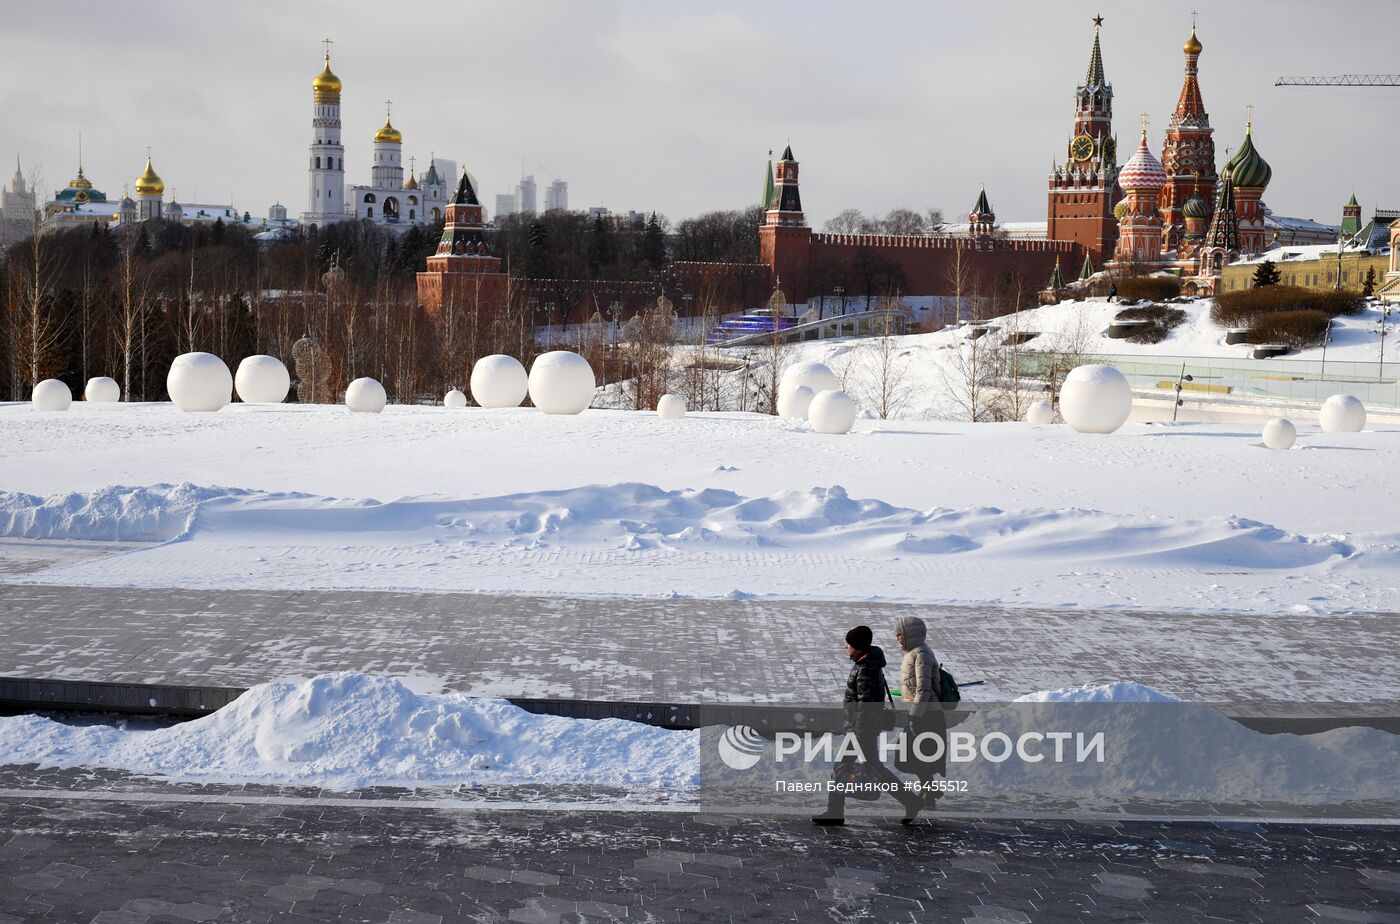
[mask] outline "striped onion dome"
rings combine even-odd
[[[1160,190],[1167,184],[1168,178],[1163,166],[1148,149],[1145,131],[1137,150],[1119,172],[1118,183],[1125,190]]]
[[[1268,163],[1259,154],[1252,141],[1252,123],[1247,129],[1246,137],[1240,148],[1228,162],[1227,167],[1234,186],[1238,189],[1265,189],[1271,180],[1272,170]]]

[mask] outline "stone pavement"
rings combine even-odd
[[[520,597],[418,593],[159,590],[0,584],[0,676],[243,687],[271,679],[350,669],[417,677],[421,689],[453,689],[480,695],[706,703],[743,701],[828,702],[842,690],[848,665],[839,645],[846,628],[863,621],[876,629],[877,641],[893,649],[892,624],[896,616],[914,612],[929,621],[932,646],[961,680],[984,679],[987,685],[968,689],[969,699],[989,700],[1087,682],[1132,679],[1187,698],[1214,703],[1394,704],[1400,697],[1393,656],[1400,647],[1400,615],[1264,616],[833,603],[675,599]]]
[[[0,922],[354,921],[411,924],[464,921],[567,922],[951,921],[978,924],[1048,922],[1400,922],[1400,828],[1211,823],[935,820],[903,829],[889,817],[863,816],[842,829],[816,829],[803,818],[751,819],[663,810],[494,807],[481,803],[423,804],[421,792],[384,791],[335,800],[315,791],[258,787],[179,786],[79,772],[5,768],[0,781]]]

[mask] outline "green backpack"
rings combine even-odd
[[[953,676],[944,668],[940,664],[939,679],[939,701],[946,704],[955,704],[960,702],[961,697],[958,685]]]

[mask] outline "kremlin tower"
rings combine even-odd
[[[1113,86],[1106,80],[1099,37],[1103,17],[1094,17],[1095,34],[1085,82],[1077,88],[1074,124],[1066,153],[1065,165],[1055,164],[1049,179],[1047,239],[1074,241],[1085,248],[1094,262],[1101,262],[1112,253],[1117,232],[1113,216],[1117,193],[1118,167],[1116,157],[1116,142],[1112,134]]]
[[[494,305],[506,292],[507,276],[501,272],[501,259],[494,255],[484,232],[484,210],[464,167],[455,196],[447,206],[443,233],[435,253],[426,259],[426,271],[417,274],[418,301],[430,315],[436,315],[447,305],[454,304],[482,306],[479,300],[488,298]]]

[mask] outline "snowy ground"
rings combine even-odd
[[[78,405],[64,414],[41,414],[24,405],[0,406],[0,536],[128,542],[131,550],[11,578],[65,584],[208,587],[425,589],[550,594],[753,596],[1301,613],[1400,610],[1400,490],[1387,475],[1400,463],[1400,428],[1381,426],[1361,434],[1325,435],[1305,425],[1294,451],[1268,451],[1253,428],[1223,425],[1130,425],[1110,436],[1079,435],[1062,426],[861,420],[849,436],[818,436],[803,422],[746,414],[696,414],[671,422],[646,413],[591,411],[577,417],[551,417],[526,409],[505,412],[393,406],[382,415],[354,415],[339,407],[231,407],[215,415],[182,414],[168,405]]]
[[[886,367],[873,340],[843,339],[796,344],[786,350],[785,362],[813,360],[827,363],[844,382],[846,389],[867,407],[875,406],[874,396],[888,391],[896,395],[897,412],[886,416],[910,419],[967,419],[965,403],[956,397],[967,374],[957,366],[955,349],[966,342],[963,328],[893,338],[895,358]],[[989,335],[988,343],[997,342],[1007,330],[1040,334],[1025,344],[1026,351],[1067,351],[1091,356],[1160,359],[1163,363],[1206,362],[1212,359],[1248,360],[1253,346],[1225,344],[1226,330],[1210,320],[1211,299],[1168,305],[1183,311],[1187,319],[1158,344],[1137,344],[1104,336],[1109,324],[1126,305],[1101,301],[1068,302],[1035,308],[989,321],[1000,331]],[[1379,307],[1373,303],[1357,315],[1335,318],[1325,356],[1320,346],[1288,354],[1280,361],[1326,361],[1330,375],[1384,375],[1393,380],[1400,365],[1396,345],[1396,322],[1392,318],[1387,338],[1390,355],[1382,368]],[[763,348],[748,349],[757,362],[765,359]],[[1395,396],[1393,387],[1378,392]],[[884,368],[899,370],[894,376]]]

